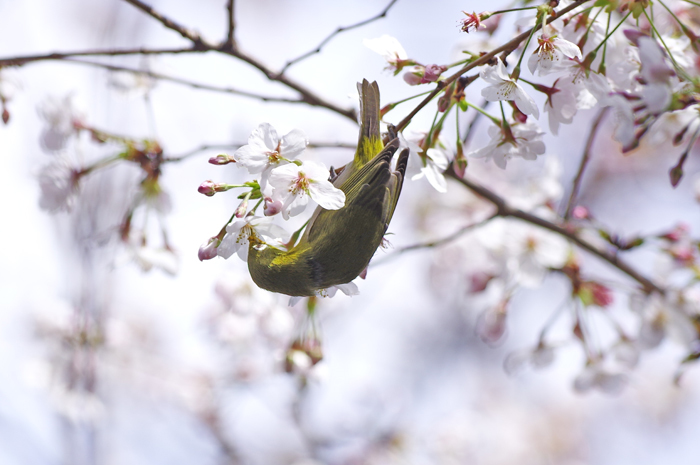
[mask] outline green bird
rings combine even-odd
[[[344,167],[333,181],[334,186],[342,190],[346,196],[346,205],[338,210],[327,210],[319,206],[315,211],[298,243],[286,251],[270,246],[260,247],[261,241],[253,236],[249,239],[248,269],[254,282],[263,289],[293,296],[311,296],[324,289],[352,281],[366,268],[384,236],[396,207],[403,183],[409,152],[406,148],[399,155],[394,171],[391,167],[391,159],[399,147],[399,139],[393,138],[385,148],[380,133],[380,97],[377,83],[364,80],[357,85],[361,103],[360,131],[357,149],[353,160]]]

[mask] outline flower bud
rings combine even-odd
[[[207,241],[208,242],[199,247],[198,256],[200,261],[208,260],[212,259],[217,256],[217,249],[219,242],[218,236],[214,236]]]
[[[265,197],[264,204],[264,216],[273,216],[279,213],[282,209],[283,205],[280,200],[274,200],[269,197]]]
[[[215,165],[225,165],[231,163],[235,163],[236,161],[233,157],[227,154],[219,154],[218,156],[212,157],[208,160],[209,163]]]
[[[238,218],[242,218],[246,215],[248,206],[248,198],[244,198],[242,202],[240,203],[235,212],[235,216]]]
[[[406,72],[403,76],[404,81],[408,84],[412,86],[420,84],[422,80],[422,76],[421,75],[416,73],[417,72]]]
[[[10,114],[7,108],[3,108],[2,115],[2,119],[3,123],[7,125],[9,122],[10,118]]]
[[[198,188],[198,192],[207,196],[212,196],[217,192],[216,188],[217,184],[210,180],[205,180]]]
[[[572,217],[576,219],[588,219],[590,218],[590,214],[589,210],[585,207],[579,205],[579,206],[574,207],[572,211]]]
[[[447,67],[435,64],[425,66],[423,78],[421,82],[422,83],[436,82],[439,78],[442,73],[447,69]]]

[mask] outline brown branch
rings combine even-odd
[[[666,291],[654,282],[642,275],[615,255],[601,250],[572,232],[556,224],[508,205],[504,199],[495,193],[483,186],[466,178],[459,178],[451,168],[445,174],[463,185],[476,194],[493,204],[497,210],[496,215],[502,217],[513,217],[556,233],[562,236],[626,274],[642,285],[645,292],[650,293],[655,291],[663,295]]]
[[[232,143],[230,144],[205,144],[179,155],[164,158],[162,162],[178,162],[204,151],[216,149],[227,150],[236,150],[247,143]],[[357,144],[337,142],[338,143],[326,142],[321,142],[317,143],[309,143],[306,147],[310,149],[315,148],[326,148],[355,149]]]
[[[100,50],[90,50],[70,52],[56,52],[45,54],[20,56],[0,59],[0,67],[19,66],[33,62],[51,60],[61,60],[73,57],[88,56],[113,56],[136,55],[151,55],[170,54],[191,53],[199,51],[192,48],[181,48],[163,49],[148,49],[144,48],[128,49]]]
[[[199,83],[176,77],[150,71],[136,69],[123,66],[113,65],[91,61],[66,58],[65,62],[87,65],[97,67],[113,71],[122,71],[137,74],[194,88],[208,91],[238,95],[263,101],[270,102],[295,103],[305,103],[303,100],[269,96],[257,94],[228,87],[222,87]]]
[[[487,223],[493,219],[499,216],[497,212],[480,221],[466,225],[449,235],[440,239],[427,242],[413,244],[408,246],[402,247],[398,249],[394,252],[373,262],[372,265],[375,266],[383,263],[403,253],[414,250],[425,248],[431,248],[440,246],[451,242],[457,239],[466,233]]]
[[[337,35],[345,31],[360,27],[375,21],[386,16],[389,11],[398,0],[391,0],[389,4],[378,14],[370,18],[349,26],[341,26],[322,40],[316,48],[297,57],[287,62],[283,67],[279,74],[281,75],[285,73],[288,68],[297,63],[321,51],[324,46],[333,38]]]
[[[502,52],[515,50],[521,42],[528,38],[534,30],[539,30],[542,25],[540,21],[536,26],[522,33],[503,45],[481,56],[474,61],[466,65],[458,71],[444,80],[438,82],[436,88],[422,101],[402,120],[396,126],[396,130],[401,131],[408,125],[414,116],[447,86],[464,74],[474,68],[485,64],[492,60],[495,56]],[[590,0],[578,0],[559,11],[555,17],[550,17],[547,22],[548,23],[558,18]]]
[[[352,109],[345,109],[324,100],[311,91],[280,73],[276,73],[254,58],[246,54],[233,44],[216,45],[207,41],[194,32],[162,15],[149,6],[139,0],[124,0],[152,17],[168,28],[178,33],[183,37],[193,42],[194,49],[202,51],[215,51],[229,55],[249,64],[263,73],[269,80],[278,82],[300,93],[300,100],[309,105],[323,107],[357,122],[356,112]]]
[[[235,35],[235,0],[228,0],[227,4],[228,20],[227,38],[225,44],[232,48],[236,48]]]
[[[569,197],[564,215],[563,217],[565,221],[569,219],[575,204],[580,188],[583,176],[589,160],[592,147],[596,134],[605,114],[606,114],[607,107],[600,110],[593,122],[590,130],[578,170],[572,185],[572,190]]]

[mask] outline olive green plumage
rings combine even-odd
[[[332,183],[346,194],[346,205],[338,210],[328,210],[318,207],[312,216],[306,229],[296,246],[286,252],[272,247],[258,247],[251,241],[248,258],[249,271],[255,283],[261,288],[293,296],[309,296],[322,289],[352,281],[366,268],[383,238],[396,206],[403,182],[409,150],[403,150],[399,156],[395,170],[391,170],[391,160],[399,145],[398,139],[394,139],[384,148],[379,129],[379,91],[376,82],[370,83],[365,80],[358,87],[361,103],[361,126],[357,149],[354,158]]]

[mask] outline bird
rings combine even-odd
[[[404,180],[409,153],[409,149],[403,149],[398,156],[395,168],[391,167],[391,162],[400,145],[398,137],[390,131],[390,136],[395,136],[384,146],[380,131],[380,97],[378,83],[365,80],[357,85],[360,98],[360,130],[357,147],[353,160],[338,171],[332,183],[346,194],[345,206],[337,210],[327,210],[319,206],[314,212],[298,242],[288,250],[268,246],[253,238],[249,243],[248,266],[251,277],[257,286],[270,291],[295,296],[316,296],[325,289],[350,282],[365,270],[376,250],[381,244],[395,210]]]

